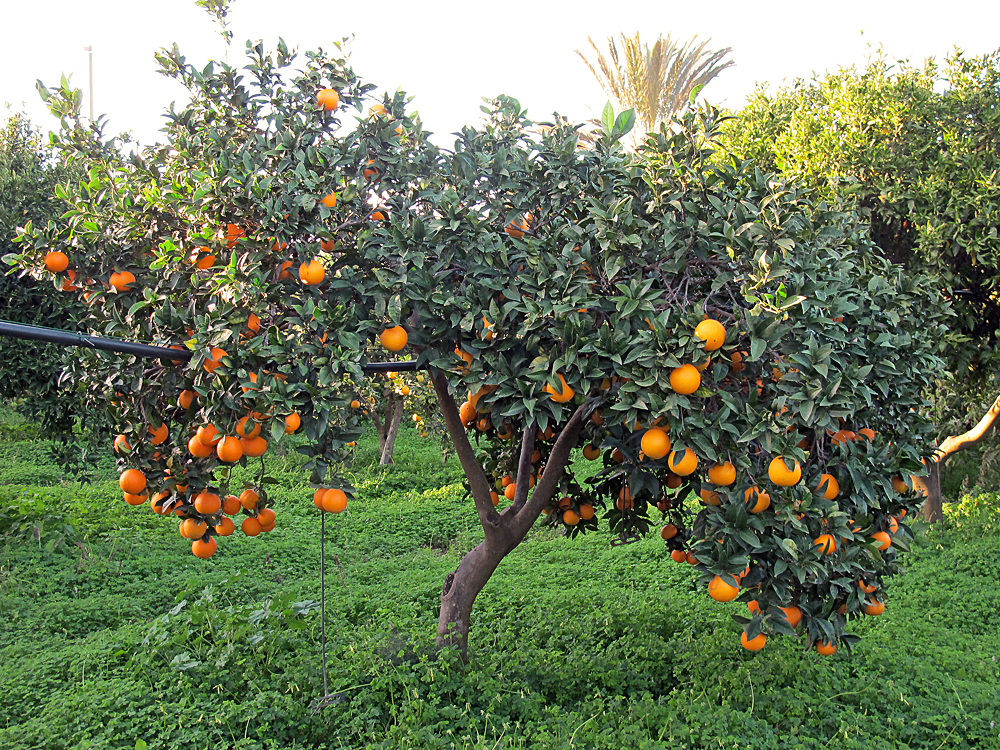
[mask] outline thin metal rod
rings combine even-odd
[[[193,355],[192,351],[157,346],[121,340],[88,335],[57,329],[21,324],[0,320],[0,336],[57,343],[66,346],[76,346],[132,355],[147,358],[163,358],[178,361],[189,361]],[[418,369],[416,360],[394,362],[370,362],[361,366],[362,371],[368,374],[395,371],[414,371]]]
[[[329,698],[327,666],[326,641],[325,618],[325,522],[326,512],[321,510],[321,546],[320,550],[321,564],[320,575],[321,573],[321,635],[322,667],[324,687],[324,698]]]

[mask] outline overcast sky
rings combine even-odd
[[[636,0],[557,2],[543,0],[490,3],[455,1],[347,3],[306,0],[235,0],[231,17],[234,39],[230,62],[240,61],[246,39],[262,39],[271,47],[279,35],[305,51],[352,34],[351,63],[361,77],[390,92],[400,87],[415,97],[413,105],[430,131],[444,135],[479,121],[481,97],[503,93],[516,97],[535,119],[545,119],[555,110],[578,122],[597,115],[607,98],[574,50],[588,50],[588,35],[605,49],[607,35],[639,30],[643,39],[652,42],[660,32],[680,37],[711,37],[711,48],[731,47],[736,67],[724,71],[703,93],[711,101],[737,108],[760,82],[778,82],[863,62],[881,45],[889,58],[921,62],[930,55],[941,61],[957,44],[969,54],[989,53],[1000,47],[1000,4],[993,0],[954,0],[948,3],[843,0],[836,3],[770,2],[641,2]],[[0,47],[0,102],[24,110],[46,130],[55,126],[34,89],[35,78],[55,87],[62,73],[72,74],[72,83],[85,89],[84,113],[87,109],[87,44],[94,47],[95,111],[110,115],[112,131],[131,130],[143,144],[157,140],[164,108],[185,95],[181,87],[157,74],[152,52],[176,42],[192,63],[223,57],[224,47],[213,21],[191,0],[162,0],[152,3],[118,0],[48,0],[42,4],[10,1],[4,9],[5,40]]]

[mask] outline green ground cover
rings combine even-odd
[[[31,431],[5,415],[0,427],[0,748],[700,748],[1000,748],[1000,551],[1000,497],[981,493],[950,507],[947,529],[919,535],[883,616],[858,622],[854,630],[865,638],[855,651],[824,659],[790,638],[773,638],[762,652],[750,654],[738,646],[739,627],[728,617],[745,606],[712,602],[689,566],[671,562],[657,537],[614,549],[605,533],[569,540],[540,527],[503,563],[476,603],[468,667],[434,649],[436,606],[443,578],[482,536],[453,460],[443,467],[438,447],[407,429],[400,434],[396,468],[376,467],[375,444],[360,442],[353,477],[360,494],[343,515],[327,518],[327,611],[329,698],[325,703],[319,644],[319,520],[298,457],[271,458],[281,490],[277,530],[257,538],[229,537],[209,562],[195,559],[171,522],[121,502],[110,458],[99,466],[98,481],[82,487],[68,481]]]

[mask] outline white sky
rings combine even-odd
[[[230,18],[235,37],[229,62],[241,62],[245,39],[262,39],[271,47],[279,35],[305,51],[352,34],[351,63],[360,77],[390,92],[399,87],[416,97],[412,104],[430,131],[443,135],[479,121],[481,97],[505,93],[518,99],[534,119],[544,120],[554,109],[578,122],[598,114],[607,98],[574,50],[589,51],[588,34],[605,50],[607,35],[639,30],[643,40],[653,42],[658,33],[712,38],[710,48],[732,47],[736,67],[726,70],[704,90],[707,100],[737,108],[759,82],[788,80],[863,62],[880,44],[891,59],[944,58],[956,44],[972,56],[1000,48],[1000,4],[993,0],[954,0],[944,3],[921,0],[842,0],[836,3],[661,0],[590,0],[479,2],[475,0],[382,0],[368,3],[307,0],[235,0]],[[223,43],[212,20],[191,0],[48,0],[42,4],[9,1],[3,11],[5,37],[0,48],[0,102],[22,109],[46,131],[56,126],[33,88],[36,77],[53,88],[63,73],[72,74],[72,83],[85,89],[84,108],[87,112],[87,45],[94,45],[95,112],[109,114],[112,132],[131,130],[143,144],[156,141],[163,111],[171,101],[183,99],[183,89],[156,73],[153,51],[176,42],[191,63],[223,58]],[[449,145],[452,139],[437,137],[436,142]]]

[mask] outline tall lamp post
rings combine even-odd
[[[94,86],[93,63],[93,48],[92,44],[82,48],[89,53],[89,118],[92,122],[94,118]]]

